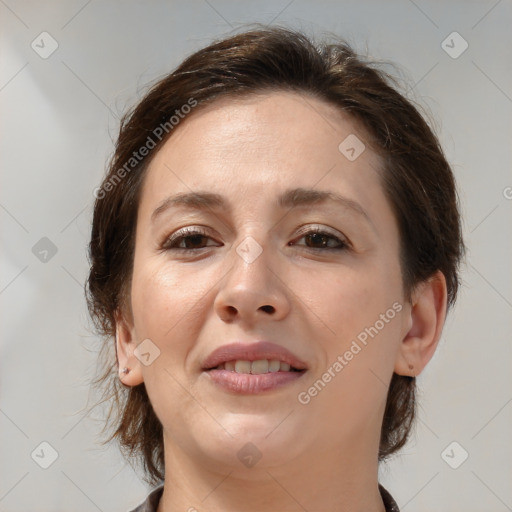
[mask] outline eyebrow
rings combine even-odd
[[[355,201],[332,191],[326,191],[303,188],[294,188],[286,191],[279,196],[276,205],[284,209],[329,202],[334,202],[344,207],[363,217],[373,226],[371,219],[361,205]],[[205,210],[210,209],[223,209],[230,211],[230,206],[223,196],[219,194],[208,192],[191,192],[187,193],[182,193],[166,198],[154,211],[151,217],[153,221],[165,211],[173,207],[183,206],[192,208]]]

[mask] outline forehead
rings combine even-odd
[[[372,183],[377,184],[381,164],[378,156],[367,146],[356,160],[350,161],[340,149],[347,145],[343,141],[365,141],[365,133],[355,121],[337,108],[319,99],[293,92],[270,92],[238,98],[224,98],[197,110],[180,122],[171,136],[158,151],[149,167],[144,186],[143,199],[162,200],[166,193],[211,187],[219,191],[235,188],[267,193],[276,188],[282,190],[289,188],[291,184],[310,188],[316,185],[342,187],[344,193],[362,194]]]
[[[294,92],[276,91],[234,98],[230,97],[224,98],[204,107],[186,119],[169,141],[168,147],[182,146],[183,150],[195,148],[194,152],[190,151],[189,158],[195,159],[195,155],[201,156],[206,150],[211,156],[226,157],[233,157],[233,149],[249,154],[271,158],[286,157],[287,161],[301,158],[297,155],[308,152],[311,158],[330,155],[337,159],[340,155],[338,146],[349,134],[358,135],[361,140],[366,136],[356,121],[336,107],[311,96]]]

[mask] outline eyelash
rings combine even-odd
[[[162,249],[168,251],[174,250],[179,251],[183,254],[189,254],[208,247],[213,247],[212,245],[193,249],[187,248],[173,247],[173,245],[189,238],[200,236],[210,238],[207,232],[199,228],[184,228],[173,235],[165,239]],[[339,238],[325,229],[316,227],[301,231],[299,240],[308,235],[319,235],[324,236],[336,241],[340,245],[337,247],[306,247],[306,249],[314,251],[339,251],[349,249],[349,243],[346,241]],[[292,243],[287,244],[292,246]]]

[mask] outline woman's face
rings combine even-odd
[[[387,390],[399,353],[401,341],[409,328],[402,287],[397,223],[379,181],[380,159],[367,147],[363,148],[365,136],[350,119],[320,100],[286,92],[274,92],[249,98],[222,100],[186,118],[152,160],[144,183],[138,213],[130,314],[122,340],[129,351],[141,343],[132,378],[144,381],[155,412],[163,425],[166,452],[197,457],[216,468],[278,467],[317,459],[327,454],[377,453]],[[219,369],[206,369],[208,356],[225,345],[215,363]],[[286,359],[302,371],[287,371]]]

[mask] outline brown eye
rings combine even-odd
[[[347,243],[330,233],[322,230],[314,229],[316,230],[311,230],[303,234],[298,240],[304,239],[305,244],[296,244],[299,245],[304,245],[310,249],[315,249],[340,250],[348,247]]]
[[[193,249],[201,248],[205,242],[209,237],[199,234],[195,235],[190,235],[177,238],[179,242],[178,245],[179,247],[183,242],[185,247],[180,247],[178,248]]]
[[[215,243],[207,233],[194,227],[193,229],[186,229],[179,231],[167,239],[161,248],[167,250],[188,251],[193,251],[213,246],[218,246],[219,244]],[[210,239],[213,243],[208,243]]]

